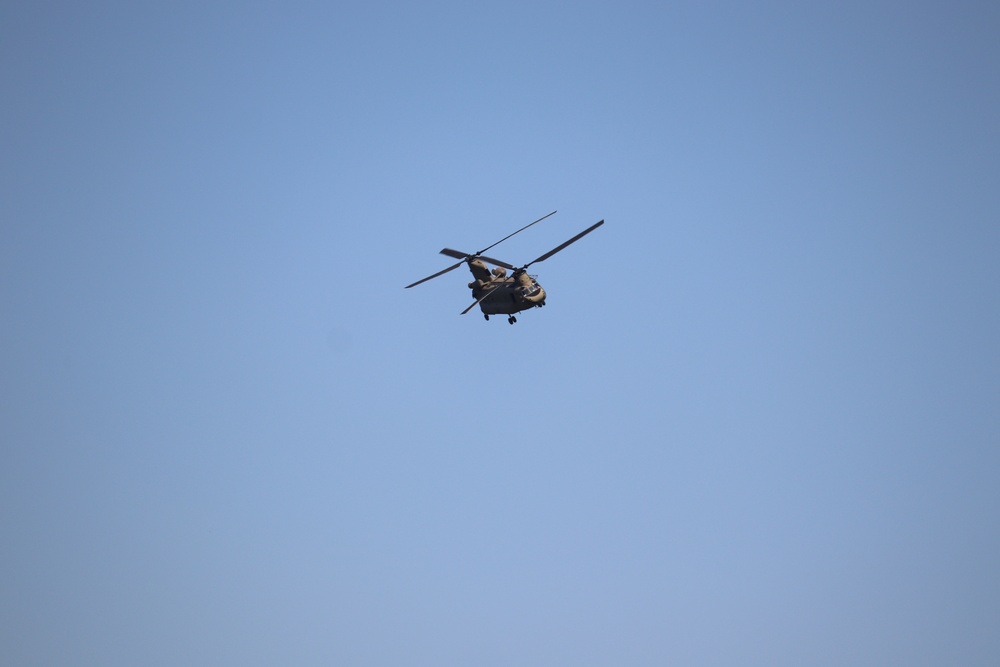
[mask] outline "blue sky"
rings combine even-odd
[[[34,2],[0,8],[0,532],[0,662],[6,664],[143,665],[662,665],[995,665],[1000,657],[1000,261],[1000,8],[984,2],[708,3],[81,3]],[[527,262],[602,218],[606,225],[534,269],[549,295],[547,308],[524,313],[516,325],[460,313],[471,301],[462,269],[408,291],[403,286],[448,265],[440,247],[477,250],[556,208],[560,213],[489,252],[515,265]]]

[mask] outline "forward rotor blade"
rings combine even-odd
[[[498,284],[487,291],[478,299],[461,313],[462,315],[466,314],[473,308],[479,304],[500,286],[500,284]]]
[[[442,275],[457,268],[466,262],[461,261],[445,269],[427,277],[417,281],[411,284],[406,286],[405,288],[410,288],[432,279]]]
[[[491,245],[476,253],[477,257],[491,248],[521,232],[556,213],[558,211],[554,211],[527,225]]]
[[[604,220],[601,220],[577,235],[529,263],[521,268],[525,269],[532,264],[543,261],[565,248],[604,224]]]

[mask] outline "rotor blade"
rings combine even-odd
[[[515,270],[515,267],[505,262],[498,260],[479,254],[476,256],[472,256],[450,248],[445,248],[440,251],[440,253],[457,259],[467,259],[477,257],[485,262],[511,270]]]
[[[463,260],[458,263],[434,274],[407,286],[404,288],[409,288],[420,284],[444,274],[456,268],[469,259],[479,257],[487,250],[493,247],[556,213],[558,211],[554,211],[512,233],[495,243],[472,255],[468,255],[452,249],[445,248],[440,253]],[[484,260],[494,264],[511,270],[515,270],[513,266],[504,262],[483,257]]]
[[[594,230],[605,223],[603,219],[577,235],[529,263],[521,268],[525,269],[532,264],[543,261],[555,254]]]
[[[461,261],[445,269],[427,277],[417,281],[411,284],[406,286],[405,288],[410,288],[432,279],[437,277],[457,268],[466,262]]]
[[[467,253],[463,253],[463,252],[448,248],[445,248],[440,251],[440,254],[463,260],[471,256]]]
[[[499,287],[503,283],[499,283],[491,289],[487,291],[478,299],[461,313],[462,315],[466,314],[473,308],[480,303]]]
[[[485,256],[481,256],[478,258],[487,263],[502,267],[509,270],[516,270],[516,268],[509,264],[505,262],[498,260]]]
[[[512,233],[493,244],[476,253],[476,256],[478,256],[495,246],[504,241],[549,217],[558,211],[554,211],[548,214]]]

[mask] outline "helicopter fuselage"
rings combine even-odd
[[[507,276],[505,268],[497,267],[491,272],[481,260],[475,259],[468,262],[475,280],[469,283],[474,300],[479,300],[480,308],[484,315],[501,314],[511,315],[531,308],[544,306],[546,295],[544,290],[534,277],[523,271],[515,271],[511,276]]]

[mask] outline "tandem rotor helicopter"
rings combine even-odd
[[[492,314],[506,314],[511,325],[517,321],[515,314],[528,309],[545,305],[546,293],[534,276],[527,274],[527,267],[547,259],[602,225],[603,219],[560,245],[521,267],[517,268],[505,262],[488,257],[482,254],[495,246],[556,213],[553,211],[478,252],[470,254],[448,248],[441,249],[440,253],[461,261],[434,274],[406,286],[407,289],[442,275],[467,263],[475,279],[468,284],[475,301],[460,314],[465,314],[478,304],[487,322]],[[487,263],[495,265],[492,271],[487,267]],[[510,276],[506,275],[508,270],[513,272]]]

